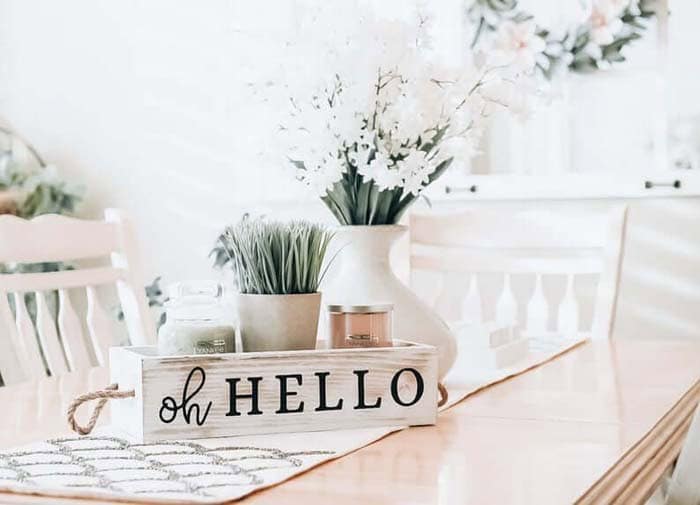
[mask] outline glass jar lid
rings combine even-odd
[[[329,313],[356,313],[363,314],[382,313],[393,312],[393,304],[369,304],[365,305],[339,304],[331,304],[326,306]]]
[[[169,300],[164,304],[168,318],[172,317],[179,320],[208,321],[221,319],[224,315],[221,299],[223,291],[222,286],[214,281],[191,281],[177,283],[170,285],[168,290]]]

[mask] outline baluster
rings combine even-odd
[[[90,358],[87,351],[80,321],[71,303],[68,291],[62,288],[59,292],[59,302],[58,325],[69,368],[72,371],[90,367]]]
[[[26,306],[24,293],[15,292],[13,296],[15,304],[16,320],[16,325],[19,337],[24,348],[27,361],[29,374],[35,379],[46,377],[46,367],[41,356],[41,352],[34,325],[29,314]]]
[[[478,280],[476,272],[469,275],[469,286],[465,297],[462,303],[461,312],[462,320],[472,324],[481,324],[483,321],[482,302],[478,286]]]
[[[459,311],[459,303],[456,295],[461,289],[463,285],[462,280],[460,275],[454,272],[443,272],[441,276],[441,283],[439,293],[435,300],[435,310],[441,317],[447,321],[454,322],[461,322]]]
[[[87,324],[93,350],[100,366],[106,366],[108,357],[108,350],[113,341],[109,318],[100,305],[96,290],[93,286],[86,287],[87,297]]]
[[[512,326],[516,324],[517,320],[517,303],[511,287],[511,273],[505,273],[503,289],[496,305],[496,322],[500,325]]]
[[[558,330],[561,336],[568,338],[577,336],[579,325],[579,314],[578,305],[574,291],[574,275],[570,273],[567,277],[567,283],[564,297],[559,307],[558,320]]]
[[[35,292],[37,311],[37,326],[40,343],[51,375],[55,376],[68,371],[64,355],[53,318],[49,310],[43,293],[39,292]]]
[[[542,274],[536,274],[534,291],[527,307],[527,329],[528,333],[535,334],[535,336],[541,336],[547,333],[548,307],[547,301],[544,295],[542,284]]]
[[[24,362],[22,353],[18,351],[19,338],[13,319],[8,297],[6,293],[0,291],[0,321],[7,329],[9,338],[0,338],[0,371],[5,385],[15,384],[24,380],[28,377],[28,371],[23,368]]]

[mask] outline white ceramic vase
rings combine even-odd
[[[338,228],[334,241],[336,241],[334,248],[341,250],[337,258],[341,262],[333,270],[324,284],[323,290],[324,304],[363,305],[389,303],[394,304],[393,321],[393,338],[423,343],[436,346],[439,352],[439,377],[443,378],[454,363],[457,349],[455,337],[442,319],[395,275],[390,266],[390,251],[395,242],[406,233],[408,227],[397,225],[379,225],[375,226],[346,226]]]
[[[319,292],[310,294],[272,295],[238,294],[236,300],[243,352],[277,351],[315,349],[320,310],[321,296]]]

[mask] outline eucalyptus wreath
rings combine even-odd
[[[83,196],[83,189],[60,179],[54,167],[47,164],[39,153],[32,145],[25,141],[16,133],[4,127],[0,127],[0,133],[3,137],[1,144],[7,145],[0,147],[0,192],[10,192],[15,203],[10,210],[20,217],[28,219],[44,214],[59,214],[70,215],[75,211]],[[31,160],[23,159],[22,155],[17,153],[15,147],[18,143],[23,145],[25,150],[31,155]]]
[[[647,28],[649,18],[655,15],[655,6],[658,0],[594,0],[580,3],[582,15],[576,24],[558,32],[541,26],[532,14],[522,9],[518,0],[475,0],[468,9],[468,18],[477,26],[471,46],[489,50],[486,40],[507,25],[534,24],[533,35],[539,38],[534,61],[534,68],[549,79],[559,70],[564,69],[575,72],[585,73],[607,68],[615,64],[626,60],[622,50],[632,42],[642,37]]]

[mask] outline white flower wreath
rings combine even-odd
[[[623,48],[631,42],[641,37],[647,26],[646,20],[655,14],[656,0],[582,0],[576,4],[575,22],[559,31],[541,25],[532,14],[520,8],[518,0],[476,0],[468,9],[469,17],[477,26],[472,46],[483,50],[492,61],[513,64],[525,71],[537,70],[547,78],[551,78],[555,73],[565,69],[576,72],[589,72],[610,67],[614,63],[624,61]]]

